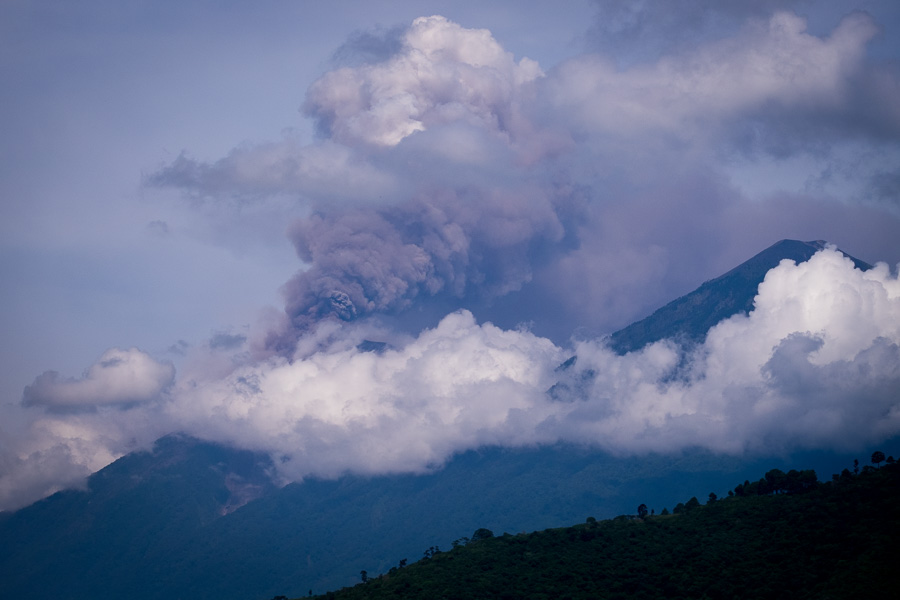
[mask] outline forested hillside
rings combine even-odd
[[[360,573],[361,584],[317,597],[337,600],[394,598],[449,599],[503,598],[556,599],[579,598],[895,598],[900,585],[898,538],[900,531],[900,464],[876,451],[871,460],[881,468],[856,466],[819,483],[813,471],[770,471],[758,481],[740,483],[721,500],[711,493],[702,505],[695,496],[671,508],[638,506],[635,514],[599,521],[589,517],[584,524],[530,533],[496,535],[482,528],[469,539],[456,540],[449,549],[429,548],[418,562],[407,566],[404,560],[384,574]]]

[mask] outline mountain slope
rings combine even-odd
[[[563,447],[512,451],[496,449],[464,453],[435,474],[368,478],[348,476],[335,481],[313,480],[276,490],[266,478],[267,458],[180,436],[161,439],[154,451],[130,454],[90,477],[88,491],[64,491],[0,520],[0,597],[21,598],[243,598],[311,588],[319,590],[350,584],[362,568],[385,570],[403,556],[415,560],[425,548],[452,540],[480,526],[513,531],[540,529],[584,518],[588,514],[610,515],[634,505],[633,493],[654,497],[653,488],[679,492],[701,480],[729,481],[740,470],[736,461],[723,461],[706,453],[625,461],[604,454]],[[240,481],[259,497],[234,510],[229,481]]]
[[[96,598],[135,597],[135,587],[152,588],[159,574],[156,568],[167,564],[178,548],[210,522],[252,500],[275,490],[266,472],[271,465],[267,457],[210,444],[181,436],[169,436],[158,441],[153,451],[131,453],[88,478],[88,490],[70,490],[58,493],[12,514],[0,524],[0,598]]]
[[[708,330],[721,321],[739,313],[748,313],[753,307],[753,301],[759,286],[768,271],[786,259],[799,263],[807,261],[817,252],[827,246],[825,241],[804,242],[793,240],[782,240],[773,245],[721,276],[708,281],[695,290],[667,304],[649,316],[610,335],[610,346],[622,355],[664,338],[673,338],[680,342],[688,344],[702,342]],[[871,269],[871,265],[844,253],[861,270]]]
[[[358,581],[359,571],[385,572],[401,559],[417,560],[428,547],[442,546],[483,526],[498,532],[532,531],[582,521],[589,515],[602,518],[630,512],[641,502],[662,509],[700,490],[718,492],[773,465],[786,470],[799,464],[810,465],[827,474],[852,458],[825,454],[799,456],[783,461],[736,459],[698,451],[670,456],[620,457],[570,446],[514,450],[490,449],[458,455],[442,470],[432,474],[367,478],[349,476],[333,481],[311,480],[276,490],[264,481],[267,461],[257,455],[182,437],[165,439],[155,452],[129,455],[91,477],[90,490],[59,493],[0,521],[0,598],[134,599],[242,599],[334,589]],[[225,463],[244,464],[243,481],[256,481],[262,496],[226,514],[229,493]]]

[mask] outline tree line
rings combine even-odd
[[[722,598],[893,598],[900,587],[900,571],[895,568],[900,555],[895,543],[900,535],[900,464],[876,451],[871,466],[860,467],[858,463],[822,483],[812,470],[770,470],[757,481],[740,483],[722,499],[712,497],[704,506],[694,497],[672,510],[655,514],[642,503],[636,513],[602,521],[589,517],[584,524],[517,535],[496,535],[481,528],[469,538],[459,538],[447,552],[431,546],[420,561],[321,597],[337,600],[393,598],[442,598],[465,600],[480,598],[522,598],[540,600],[563,598],[664,598],[673,597]]]

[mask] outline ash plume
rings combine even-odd
[[[290,326],[287,337],[274,338],[279,345],[289,344],[319,320],[329,318],[347,321],[378,313],[399,314],[418,301],[441,297],[450,305],[461,305],[464,300],[485,301],[517,290],[532,278],[533,249],[543,242],[554,243],[560,240],[564,231],[550,202],[541,195],[523,190],[519,195],[505,191],[475,191],[465,194],[447,190],[397,206],[357,209],[335,213],[316,213],[291,225],[289,233],[299,257],[311,267],[292,278],[283,289]]]
[[[702,23],[700,42],[680,33],[642,53],[581,52],[552,66],[512,54],[486,29],[468,28],[438,16],[418,18],[399,28],[355,35],[297,102],[318,133],[307,140],[289,131],[281,140],[241,144],[210,163],[183,153],[146,179],[147,189],[175,188],[227,249],[240,235],[291,241],[299,261],[282,290],[283,303],[261,325],[221,329],[206,343],[181,343],[178,367],[140,350],[112,350],[74,379],[48,371],[27,387],[19,404],[23,426],[4,433],[0,454],[0,509],[56,489],[165,433],[176,431],[271,454],[284,480],[357,473],[425,472],[439,467],[456,453],[486,445],[515,446],[572,442],[619,453],[676,452],[695,445],[730,454],[790,451],[797,448],[858,448],[900,434],[900,283],[885,262],[864,273],[830,247],[803,264],[783,263],[768,273],[750,313],[720,322],[690,351],[667,339],[620,356],[605,345],[603,335],[629,324],[782,238],[825,239],[865,260],[900,262],[900,214],[892,194],[900,155],[900,114],[895,110],[900,71],[867,54],[880,26],[862,12],[848,15],[822,36],[808,32],[804,17],[765,7],[726,12],[727,32]],[[590,30],[669,36],[671,10],[646,6],[633,15],[617,1],[597,5],[623,22]],[[556,368],[574,353],[572,395],[547,394],[561,376]]]

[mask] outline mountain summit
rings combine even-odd
[[[609,339],[610,347],[620,354],[628,353],[665,338],[672,338],[682,343],[693,344],[702,342],[709,329],[721,321],[739,313],[748,314],[753,308],[753,302],[759,286],[768,271],[777,266],[783,260],[790,260],[796,263],[807,262],[815,253],[827,247],[827,242],[821,240],[805,242],[785,239],[778,242],[723,275],[703,283],[699,288],[667,304],[647,317],[612,334]],[[868,271],[872,266],[841,251],[846,256],[852,260],[857,268]]]

